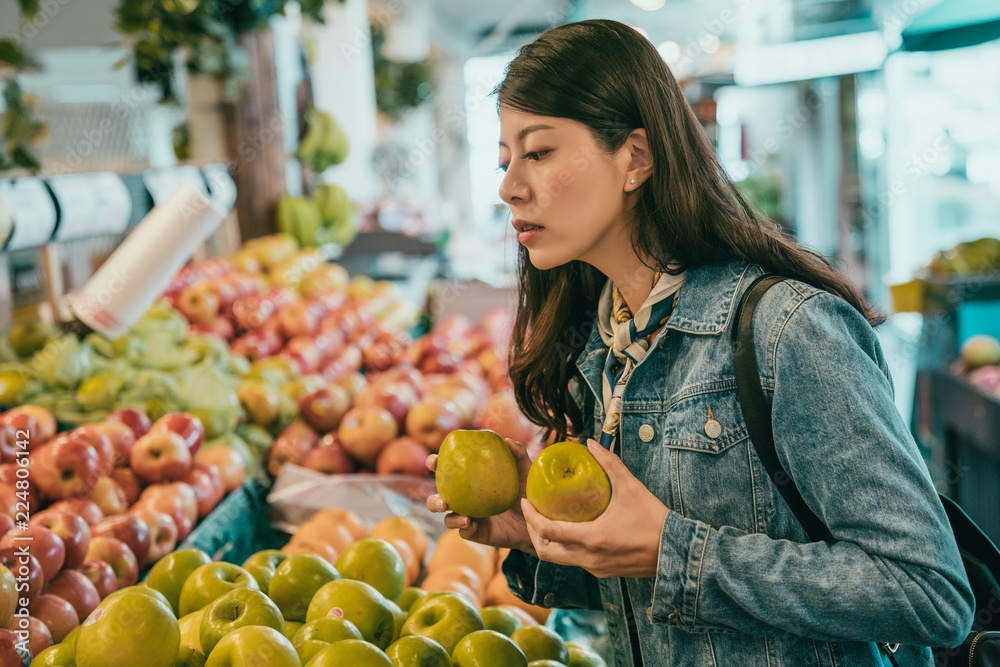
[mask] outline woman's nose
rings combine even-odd
[[[510,165],[499,187],[499,195],[502,200],[509,205],[515,201],[526,201],[529,196],[529,189],[523,179],[519,177],[512,165]]]

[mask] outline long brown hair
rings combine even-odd
[[[756,264],[768,271],[806,282],[844,298],[876,326],[884,319],[826,258],[801,246],[753,210],[720,165],[712,147],[671,72],[653,45],[628,25],[608,20],[587,20],[550,29],[520,51],[509,64],[503,82],[497,87],[498,105],[538,115],[571,119],[587,125],[603,150],[612,153],[622,147],[633,129],[646,129],[654,171],[641,188],[630,218],[631,240],[638,255],[658,267],[672,266],[676,272],[715,261],[738,260]],[[584,418],[570,396],[568,386],[575,369],[573,363],[589,337],[605,277],[596,268],[578,261],[544,271],[533,268],[523,245],[518,251],[519,293],[510,354],[510,374],[521,411],[532,421],[562,436],[581,433]]]

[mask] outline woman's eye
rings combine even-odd
[[[538,151],[528,152],[523,155],[521,159],[527,159],[533,161],[539,161],[542,157],[550,152],[550,150],[544,150]]]

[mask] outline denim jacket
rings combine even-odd
[[[658,667],[859,667],[890,664],[875,642],[901,643],[895,657],[902,667],[933,665],[928,646],[954,646],[963,641],[972,622],[974,600],[949,524],[923,460],[894,404],[891,380],[876,335],[863,316],[842,299],[801,282],[785,281],[768,290],[754,314],[755,346],[764,390],[771,402],[777,455],[809,506],[829,527],[837,543],[813,543],[768,477],[751,444],[737,398],[730,333],[740,296],[762,271],[746,264],[722,263],[690,268],[672,315],[633,374],[624,395],[618,450],[626,467],[669,508],[661,529],[656,577],[599,580],[579,568],[555,565],[514,550],[502,566],[511,590],[522,599],[545,607],[605,609],[618,665],[633,665],[621,589],[625,586],[637,626],[643,664]],[[576,363],[585,382],[577,393],[593,436],[602,424],[601,374],[608,350],[595,327]],[[722,429],[707,429],[709,410]]]

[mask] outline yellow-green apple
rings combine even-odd
[[[0,565],[0,627],[5,627],[11,620],[18,605],[17,584],[16,580],[12,571],[5,566]]]
[[[31,655],[37,655],[53,644],[50,631],[43,623],[33,616],[16,616],[8,625],[7,629],[15,632],[21,640],[27,642]]]
[[[132,431],[135,438],[137,439],[148,433],[151,427],[151,423],[148,416],[142,411],[136,408],[120,408],[113,411],[106,417],[105,421],[115,421],[120,422],[128,426]]]
[[[115,463],[119,466],[127,465],[129,461],[129,452],[136,439],[132,429],[124,423],[115,421],[103,421],[91,425],[96,429],[108,437],[115,452]]]
[[[338,571],[328,562],[319,556],[308,554],[296,554],[288,557],[280,563],[276,569],[267,589],[268,595],[275,603],[286,620],[304,622],[309,604],[316,592],[326,584],[340,578]]]
[[[232,563],[220,562],[214,562],[199,566],[188,576],[183,585],[180,593],[178,610],[180,615],[185,615],[202,608],[231,590],[239,588],[249,588],[257,591],[259,587],[253,576],[242,568]]]
[[[210,557],[204,552],[199,549],[183,549],[168,554],[154,564],[149,573],[147,580],[149,586],[163,594],[169,602],[172,609],[177,616],[182,616],[179,603],[183,586],[188,577],[199,568],[212,562]]]
[[[558,442],[542,450],[532,463],[527,477],[526,496],[538,512],[551,520],[581,522],[594,520],[601,515],[609,504],[612,492],[609,478],[585,445],[573,442]]]
[[[412,610],[401,631],[401,636],[420,635],[436,640],[450,655],[464,636],[484,629],[483,622],[474,606],[463,597],[456,595],[442,595],[420,603],[416,610]]]
[[[109,598],[96,608],[79,629],[75,642],[77,667],[116,667],[141,664],[145,667],[173,667],[180,645],[179,626],[169,607],[153,597],[137,591],[129,591]]]
[[[264,626],[246,626],[233,631],[222,638],[208,657],[205,667],[253,667],[258,665],[270,667],[301,667],[301,663],[289,640],[280,632],[272,628]]]
[[[355,665],[367,667],[392,667],[392,663],[380,648],[366,641],[353,639],[339,642],[329,645],[314,656],[307,664],[311,667],[336,667],[350,665]]]
[[[503,634],[488,629],[473,632],[465,636],[456,646],[451,656],[453,667],[478,667],[488,661],[493,663],[513,667],[527,667],[528,662],[524,653],[510,638]]]
[[[64,440],[39,446],[31,455],[34,482],[43,495],[54,500],[70,497],[88,495],[96,485],[100,476],[98,455],[95,450],[87,441],[77,437],[69,437]]]
[[[306,617],[307,623],[325,616],[347,619],[356,626],[366,640],[383,649],[391,643],[394,632],[394,618],[387,600],[373,587],[361,581],[346,579],[339,579],[326,584],[316,593],[310,602]]]
[[[335,384],[330,383],[303,396],[299,402],[299,409],[303,419],[311,426],[321,432],[328,432],[336,429],[342,419],[351,407],[351,396],[345,388]]]
[[[350,639],[363,639],[362,634],[353,623],[343,618],[324,616],[301,626],[292,639],[293,645],[305,665],[317,653],[330,644]]]
[[[607,667],[607,663],[596,651],[589,647],[573,642],[567,642],[569,657],[566,667]]]
[[[45,649],[34,658],[31,663],[32,667],[75,667],[75,645],[64,643],[59,643]]]
[[[366,465],[374,464],[381,449],[398,435],[397,423],[391,413],[383,408],[371,406],[352,408],[344,417],[338,429],[338,436],[345,451],[355,459]]]
[[[65,559],[65,547],[61,539],[56,533],[42,525],[35,524],[27,527],[11,531],[0,540],[0,547],[25,547],[25,551],[37,559],[42,569],[44,578],[47,581],[54,577],[63,566]]]
[[[139,568],[137,559],[130,547],[120,540],[112,537],[103,536],[92,536],[86,556],[87,560],[101,560],[110,565],[114,572],[118,588],[134,585],[138,579]]]
[[[419,635],[411,635],[405,637],[401,637],[386,649],[386,654],[393,666],[414,665],[419,665],[423,667],[453,667],[448,654],[442,646],[432,639]]]
[[[176,548],[178,531],[176,524],[171,516],[165,513],[142,508],[131,511],[133,515],[145,522],[149,530],[149,536],[150,540],[147,563],[156,563]]]
[[[285,620],[285,626],[284,635],[289,641],[293,641],[293,639],[298,630],[304,625],[304,623],[293,621]]]
[[[201,282],[184,288],[176,298],[175,307],[192,323],[202,323],[210,321],[219,315],[221,307],[221,299],[217,287],[209,282]]]
[[[205,427],[199,418],[187,412],[173,412],[160,417],[151,427],[151,432],[170,432],[178,434],[184,441],[192,457],[196,455],[205,440]]]
[[[101,600],[117,590],[118,586],[118,581],[114,570],[109,564],[102,560],[94,559],[87,559],[80,567],[78,571],[91,581],[97,591]]]
[[[45,511],[66,512],[81,517],[89,526],[98,522],[104,517],[103,513],[97,505],[89,499],[77,497],[64,499],[50,505]]]
[[[248,566],[261,566],[274,571],[288,556],[280,551],[273,549],[269,549],[256,552],[247,558],[242,565],[245,569]]]
[[[22,600],[27,599],[28,603],[33,600],[41,593],[45,580],[42,567],[29,548],[24,545],[0,546],[0,564],[17,575],[17,590],[19,594],[18,606],[27,606]]]
[[[206,607],[201,621],[200,638],[202,651],[209,656],[223,636],[239,628],[249,626],[264,626],[273,628],[278,631],[284,633],[284,621],[278,608],[265,594],[257,590],[247,589],[234,589],[216,599]]]
[[[195,492],[197,500],[197,512],[199,518],[205,518],[221,501],[225,492],[218,467],[213,464],[208,464],[201,462],[195,462],[189,474],[182,480],[190,486]]]
[[[520,628],[511,634],[511,639],[523,652],[529,662],[536,660],[554,660],[564,665],[568,662],[569,654],[565,641],[554,631],[544,626],[533,625]]]
[[[320,440],[316,447],[312,448],[303,459],[301,466],[327,474],[347,474],[355,471],[357,466],[353,459],[345,452],[339,441],[339,436],[335,433],[327,433]]]
[[[191,453],[183,437],[171,431],[153,431],[135,441],[130,453],[130,466],[141,480],[147,483],[153,483],[183,479],[190,471],[193,461]]]
[[[30,605],[30,614],[43,623],[50,632],[54,643],[60,643],[67,634],[79,625],[80,621],[76,610],[67,600],[52,594],[41,594]]]
[[[395,439],[386,445],[379,454],[376,463],[376,470],[379,475],[401,474],[422,477],[430,475],[426,465],[426,460],[431,451],[410,436],[403,436]]]
[[[124,595],[139,594],[151,597],[162,603],[166,607],[170,606],[168,601],[164,595],[158,591],[148,586],[147,582],[142,582],[137,585],[126,587],[115,592],[108,596],[102,603],[112,598]]]
[[[135,556],[139,569],[144,567],[148,559],[151,541],[149,528],[143,519],[132,514],[123,514],[123,515],[107,517],[93,526],[91,530],[91,537],[106,536],[118,539],[128,546]]]
[[[108,517],[124,513],[128,507],[128,500],[124,491],[112,477],[102,476],[88,496],[98,507],[104,516]]]
[[[109,436],[93,424],[87,424],[72,430],[67,437],[78,437],[91,444],[98,456],[99,470],[100,474],[104,476],[109,475],[113,469],[118,456]]]
[[[193,647],[182,644],[179,649],[177,657],[175,660],[174,667],[204,667],[206,663],[207,659],[205,655]]]
[[[348,285],[350,278],[348,272],[343,266],[333,263],[328,263],[320,266],[307,274],[302,280],[299,287],[300,293],[307,298],[327,293],[343,295],[343,291]]]
[[[393,546],[385,540],[374,538],[364,538],[349,546],[337,559],[336,568],[343,577],[365,582],[372,586],[388,600],[394,601],[398,600],[406,586],[406,571],[402,558]]]
[[[519,478],[516,463],[509,446],[497,433],[487,430],[457,430],[447,435],[440,447],[435,474],[438,493],[455,513],[474,518],[484,518],[505,512],[517,501],[519,494]]]
[[[262,426],[269,426],[279,415],[279,390],[269,382],[259,377],[251,377],[242,381],[237,390],[237,396],[253,422]]]
[[[63,569],[58,575],[45,584],[42,591],[44,595],[54,595],[68,602],[75,610],[78,623],[83,621],[100,602],[101,597],[92,581],[79,571],[75,569]]]
[[[80,626],[78,626],[68,634],[64,639],[62,643],[65,644],[75,645],[76,634],[77,636]],[[86,618],[82,619],[86,621]]]
[[[194,648],[203,654],[200,641],[200,635],[201,621],[205,613],[205,608],[183,616],[178,619],[178,623],[181,637],[181,646],[187,645]]]
[[[113,470],[110,477],[115,481],[122,490],[125,496],[128,506],[133,505],[138,499],[142,489],[142,486],[138,478],[130,468],[124,467],[118,467]]]
[[[495,631],[509,637],[515,631],[524,625],[520,619],[508,610],[493,606],[480,609],[480,614],[486,629]]]
[[[411,586],[406,588],[397,603],[400,608],[405,611],[409,611],[413,603],[420,598],[428,594],[427,592],[420,588]]]
[[[242,486],[246,472],[246,461],[241,453],[232,447],[220,444],[209,448],[203,448],[198,454],[195,461],[214,465],[218,468],[226,492],[234,491]]]
[[[266,591],[268,590],[275,571],[269,568],[259,565],[247,565],[245,564],[241,566],[254,577],[261,591]]]
[[[408,413],[406,423],[406,433],[433,452],[437,452],[447,434],[464,426],[464,418],[454,403],[445,399],[431,397],[423,400],[413,407]]]

